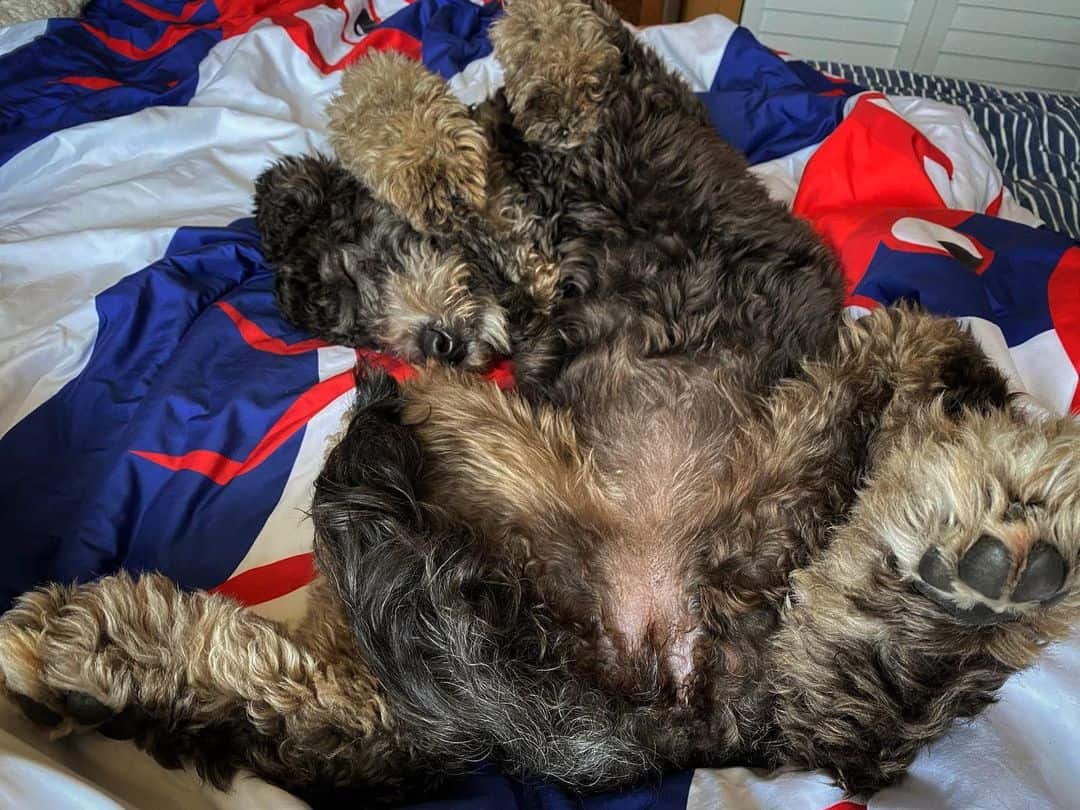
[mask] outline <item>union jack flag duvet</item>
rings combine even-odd
[[[265,615],[286,620],[300,615],[312,573],[310,525],[304,514],[327,446],[350,404],[355,351],[324,344],[286,324],[274,307],[271,276],[250,217],[253,180],[274,158],[293,153],[327,151],[324,105],[337,89],[342,69],[374,48],[399,50],[441,74],[466,103],[484,99],[502,80],[485,31],[500,7],[461,0],[94,0],[81,18],[29,23],[0,31],[0,611],[18,594],[46,580],[82,580],[121,569],[163,571],[184,586],[224,592]],[[1032,405],[1059,413],[1080,410],[1080,245],[1045,228],[1005,190],[987,148],[962,110],[923,99],[891,97],[830,77],[764,47],[747,31],[717,16],[638,32],[698,91],[720,133],[744,152],[770,190],[815,226],[843,260],[852,314],[905,298],[965,322]],[[902,785],[863,800],[872,808],[1068,807],[1079,797],[1080,642],[1052,648],[1038,668],[1009,682],[998,705],[922,754]],[[681,773],[628,793],[577,800],[541,784],[520,784],[487,772],[452,786],[430,808],[477,808],[825,808],[853,806],[819,773],[763,774],[735,768]],[[163,771],[116,781],[117,755],[137,761],[127,744],[88,738],[37,748],[101,807],[168,795],[185,795],[184,805],[298,804],[248,779],[231,795],[166,783]],[[6,720],[0,735],[0,781],[44,801],[7,737],[24,735]]]

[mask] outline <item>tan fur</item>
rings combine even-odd
[[[605,32],[603,23],[594,10],[583,4],[552,0],[514,0],[506,5],[513,11],[491,24],[490,37],[505,67],[507,96],[511,111],[519,118],[530,122],[523,134],[532,141],[567,149],[579,146],[595,131],[608,77],[619,65],[621,54]],[[541,39],[545,45],[541,52],[535,46]],[[565,112],[574,111],[568,121]]]
[[[1042,645],[1061,636],[1078,615],[1079,429],[1069,421],[1030,423],[970,367],[972,388],[986,388],[946,413],[952,361],[971,361],[978,350],[954,323],[907,310],[881,311],[843,328],[838,348],[800,366],[794,379],[763,382],[753,344],[681,343],[657,306],[618,321],[610,339],[588,344],[563,373],[577,381],[570,408],[501,392],[471,376],[430,368],[401,389],[403,426],[396,422],[399,392],[387,379],[370,412],[358,411],[356,447],[342,443],[335,474],[322,480],[322,534],[332,573],[373,663],[391,660],[384,688],[394,690],[415,737],[398,739],[383,695],[324,593],[295,637],[215,596],[180,594],[158,577],[111,577],[89,586],[38,590],[0,621],[0,668],[7,688],[69,715],[68,691],[86,694],[114,709],[138,706],[167,715],[176,734],[238,715],[279,758],[254,745],[252,760],[263,775],[352,784],[403,778],[415,743],[454,757],[454,745],[474,745],[457,727],[482,728],[476,760],[527,739],[531,772],[551,776],[552,751],[615,738],[586,735],[594,686],[618,722],[591,727],[632,731],[631,744],[667,763],[716,764],[741,757],[774,765],[828,766],[852,789],[885,785],[956,719],[978,711],[1013,670],[1031,665]],[[386,58],[355,68],[332,115],[340,147],[372,188],[423,228],[442,227],[458,204],[513,213],[513,196],[481,176],[492,168],[480,130],[426,71]],[[529,139],[566,150],[593,135],[604,81],[619,71],[618,52],[584,6],[564,0],[511,0],[511,13],[491,34],[507,68],[509,101]],[[933,601],[914,588],[923,553],[937,547],[953,563],[983,532],[1004,538],[1021,564],[1036,538],[1051,539],[1071,566],[1063,600],[1009,605],[1010,623],[969,626],[955,610],[975,601],[960,582],[955,606]],[[583,750],[571,785],[592,788],[623,760]],[[417,271],[452,293],[458,268],[415,256]],[[406,274],[396,293],[406,318],[430,304]],[[544,720],[550,710],[570,726],[503,723],[518,703]],[[476,694],[483,727],[457,708],[462,693]],[[500,626],[498,597],[510,593],[515,606],[513,627]],[[554,285],[554,271],[537,250],[534,284]],[[383,561],[409,576],[366,577]],[[499,645],[517,632],[528,642],[508,656]],[[777,212],[741,222],[749,234]],[[703,321],[719,307],[698,301]],[[666,302],[685,304],[678,288]],[[403,167],[415,171],[399,189]],[[508,734],[485,736],[499,723]]]
[[[27,695],[65,718],[53,735],[63,735],[80,727],[64,704],[67,693],[85,694],[117,712],[133,705],[153,716],[172,717],[190,727],[211,727],[229,718],[241,717],[278,749],[279,756],[258,758],[253,767],[292,782],[334,767],[363,782],[383,782],[389,764],[402,761],[403,749],[380,689],[359,656],[337,603],[321,579],[314,583],[307,617],[291,637],[281,626],[253,615],[228,598],[202,593],[183,593],[164,577],[147,573],[136,579],[122,573],[79,587],[52,585],[24,595],[0,621],[0,682],[5,694]]]
[[[468,205],[481,212],[487,205],[488,142],[484,133],[440,78],[426,69],[421,63],[394,52],[374,52],[343,72],[341,94],[329,104],[330,142],[341,161],[379,197],[391,205],[420,232],[451,228],[457,206]]]
[[[466,369],[475,370],[486,368],[496,355],[509,355],[511,351],[509,329],[504,313],[493,298],[476,294],[468,287],[472,268],[459,256],[438,251],[422,242],[416,250],[402,255],[400,259],[403,271],[388,280],[384,293],[383,315],[374,327],[382,345],[414,347],[414,352],[403,358],[414,363],[423,363],[424,359],[408,336],[419,331],[427,324],[433,324],[456,334],[464,334],[468,326],[483,312],[489,313],[475,332],[477,340],[470,342],[470,350],[461,366]]]

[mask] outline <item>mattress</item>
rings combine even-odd
[[[273,305],[272,280],[250,218],[253,179],[279,155],[327,150],[324,106],[339,86],[341,69],[373,49],[397,49],[440,73],[465,102],[481,100],[502,81],[485,32],[500,8],[461,0],[250,0],[216,5],[208,0],[96,0],[81,18],[0,29],[0,526],[0,608],[38,582],[83,580],[118,569],[163,571],[185,587],[212,589],[286,623],[300,615],[312,575],[311,526],[305,517],[314,478],[352,400],[352,369],[357,361],[395,362],[318,342],[284,322]],[[1057,414],[1076,410],[1080,348],[1080,249],[1071,237],[1042,226],[1048,214],[1014,195],[973,119],[959,107],[822,72],[763,48],[747,30],[712,16],[639,32],[697,91],[719,132],[743,151],[768,190],[808,220],[836,250],[845,270],[851,316],[905,298],[965,322],[1032,407]],[[1000,703],[923,753],[901,785],[860,801],[874,808],[1064,807],[1080,794],[1074,754],[1080,744],[1080,638],[1049,650],[1038,668],[1008,682]],[[129,745],[91,735],[52,742],[6,706],[0,722],[0,801],[18,806],[299,806],[295,799],[247,777],[228,795],[201,785],[187,774],[164,772]],[[770,774],[730,768],[680,773],[624,793],[578,800],[542,783],[521,784],[487,770],[448,786],[426,808],[828,808],[846,801],[821,773]]]

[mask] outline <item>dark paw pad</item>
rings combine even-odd
[[[84,693],[72,692],[65,696],[65,709],[79,724],[90,726],[94,726],[112,717],[115,713],[112,709],[93,697]]]
[[[15,694],[14,699],[25,716],[36,724],[48,727],[54,727],[60,724],[62,720],[62,716],[43,704],[27,696],[20,694]]]
[[[953,570],[937,548],[931,547],[923,556],[919,563],[918,572],[924,582],[943,592],[949,592],[953,590]]]
[[[97,731],[106,737],[116,740],[126,740],[134,738],[147,723],[148,717],[142,710],[133,706],[128,706],[124,710],[108,719],[99,726]]]
[[[1027,564],[1012,595],[1013,602],[1045,602],[1053,598],[1063,586],[1068,572],[1067,563],[1055,547],[1040,540],[1028,554]]]
[[[933,547],[927,550],[920,561],[915,585],[918,590],[944,608],[958,620],[975,625],[987,625],[1016,620],[1032,602],[1044,606],[1060,597],[1068,572],[1068,565],[1055,546],[1040,540],[1032,546],[1010,594],[1007,586],[1013,577],[1017,562],[1008,547],[998,538],[984,534],[966,551],[954,567],[940,550]],[[958,582],[966,586],[981,600],[970,606],[960,607],[954,600]]]
[[[1005,544],[997,538],[989,535],[983,535],[969,549],[959,561],[958,572],[960,580],[976,591],[990,599],[998,599],[1001,595],[1012,568],[1012,556]]]

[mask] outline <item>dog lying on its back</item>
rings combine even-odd
[[[520,244],[553,211],[551,246],[563,289],[540,328],[525,331],[515,351],[527,385],[509,396],[471,375],[432,364],[402,387],[377,372],[361,375],[348,431],[326,461],[313,504],[320,581],[305,623],[294,633],[246,614],[221,597],[181,593],[160,577],[120,575],[75,588],[52,586],[27,595],[0,622],[0,674],[29,716],[67,731],[82,724],[134,737],[165,762],[187,759],[219,782],[240,766],[306,795],[395,799],[485,759],[583,791],[628,783],[662,768],[735,763],[829,768],[851,792],[871,791],[899,778],[920,748],[986,706],[1009,674],[1028,666],[1080,616],[1080,428],[1070,420],[1033,421],[1012,405],[1003,378],[956,323],[907,309],[881,310],[854,324],[841,321],[841,280],[831,257],[807,227],[770,199],[732,149],[717,138],[692,93],[602,5],[569,0],[514,0],[490,34],[506,73],[505,97],[518,139],[503,166],[487,152],[477,171],[507,171],[521,190]],[[335,109],[335,149],[367,190],[423,239],[453,251],[468,251],[473,230],[506,228],[490,190],[503,182],[452,171],[454,139],[417,150],[413,193],[395,187],[378,153],[409,154],[392,110],[371,108],[361,123],[348,89]],[[373,59],[351,69],[358,86],[415,85],[393,61]],[[356,137],[347,123],[385,129],[381,140]],[[470,115],[446,105],[446,132]]]

